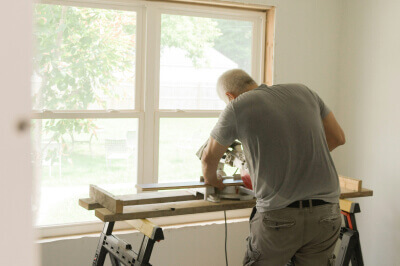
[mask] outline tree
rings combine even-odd
[[[243,69],[249,73],[251,72],[251,64],[252,30],[252,22],[238,21],[217,19],[218,25],[216,26],[220,29],[222,36],[215,40],[215,48],[220,52],[238,64],[239,68]]]
[[[114,88],[119,83],[121,74],[127,75],[130,79],[134,80],[135,68],[136,16],[134,12],[114,10],[51,5],[37,4],[34,11],[35,27],[34,35],[37,41],[36,51],[34,59],[34,73],[40,80],[40,87],[33,90],[33,105],[35,109],[64,110],[85,110],[94,106],[100,109],[107,109],[107,103],[102,96],[106,95],[117,98]],[[179,47],[185,50],[196,66],[202,57],[205,46],[212,46],[216,38],[220,33],[216,22],[208,18],[207,23],[199,23],[200,18],[183,16],[163,16],[162,23],[162,47]],[[44,125],[44,131],[52,135],[51,140],[63,144],[65,154],[68,150],[66,136],[74,142],[74,133],[90,133],[96,136],[96,125],[91,119],[80,119],[64,120],[48,120]]]

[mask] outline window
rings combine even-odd
[[[198,180],[201,173],[200,162],[194,154],[207,138],[225,104],[218,98],[215,88],[217,79],[224,71],[234,68],[241,68],[250,73],[258,82],[262,81],[264,68],[265,12],[248,11],[177,4],[136,1],[132,4],[96,4],[81,2],[77,6],[61,2],[54,4],[36,4],[34,12],[36,45],[34,56],[34,69],[32,79],[32,96],[34,113],[32,132],[34,147],[33,159],[40,185],[38,203],[39,213],[36,224],[40,226],[78,223],[96,220],[93,214],[79,207],[77,203],[79,197],[88,197],[89,184],[97,184],[115,194],[135,193],[135,183],[169,182],[179,180]]]

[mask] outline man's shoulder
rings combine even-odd
[[[270,86],[269,87],[269,88],[274,89],[281,89],[283,88],[288,89],[305,90],[310,91],[310,90],[305,84],[299,83],[286,83],[282,84],[277,84]]]
[[[264,84],[261,84],[261,85],[254,89],[250,91],[245,92],[240,95],[235,99],[231,102],[233,106],[235,106],[239,105],[244,102],[251,101],[260,96],[259,95],[263,90],[268,89],[268,86]]]

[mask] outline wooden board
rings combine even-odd
[[[267,11],[266,16],[266,23],[265,46],[265,51],[264,74],[264,83],[268,85],[268,86],[272,86],[273,84],[273,78],[274,68],[273,70],[274,64],[273,65],[274,57],[274,51],[275,29],[275,8],[272,8]]]
[[[170,202],[184,201],[200,199],[204,198],[204,196],[198,193],[195,195],[189,191],[183,190],[176,191],[168,191],[148,193],[144,193],[128,195],[118,196],[118,199],[121,200],[124,206],[147,204],[161,203]]]
[[[345,199],[340,199],[339,205],[340,203],[340,209],[343,211],[350,213],[354,213],[355,210],[357,205],[356,203]]]
[[[101,204],[97,203],[94,199],[90,198],[83,198],[79,199],[79,205],[84,208],[88,210],[92,210],[100,208],[104,208]]]
[[[162,239],[164,239],[162,231],[160,227],[154,224],[148,220],[146,219],[135,219],[137,220],[133,220],[125,221],[134,227],[136,229],[141,232],[145,235],[151,239],[160,238],[156,235],[161,233],[162,237]]]
[[[137,188],[142,191],[147,191],[166,190],[176,189],[195,188],[199,188],[208,186],[210,185],[205,185],[205,183],[204,182],[196,181],[189,181],[191,182],[187,182],[165,183],[143,184],[137,184],[136,187]],[[239,186],[244,185],[243,181],[241,180],[224,180],[223,182],[225,186]]]
[[[340,187],[343,188],[359,192],[362,190],[362,181],[358,179],[351,178],[339,175],[339,177]]]
[[[343,188],[341,188],[341,193],[340,197],[341,199],[350,198],[364,197],[373,196],[373,191],[365,188],[362,188],[360,192]]]
[[[123,202],[115,198],[115,196],[108,192],[94,185],[90,185],[90,189],[89,194],[90,194],[90,198],[94,199],[95,201],[105,207],[111,211],[115,213],[122,213],[123,211]]]
[[[221,203],[214,203],[203,200],[196,200],[192,201],[188,201],[175,203],[166,203],[146,205],[128,206],[124,208],[124,214],[117,214],[110,212],[107,208],[96,209],[95,214],[100,219],[105,222],[112,221],[117,221],[148,218],[190,214],[228,210],[248,208],[254,207],[256,202],[255,200],[244,201],[228,200],[221,201]]]

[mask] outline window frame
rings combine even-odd
[[[49,4],[132,11],[136,12],[137,19],[136,36],[136,70],[135,93],[135,109],[101,110],[32,110],[32,119],[65,119],[88,118],[138,118],[138,125],[137,184],[158,183],[160,118],[217,118],[222,110],[173,110],[159,109],[160,47],[161,25],[161,14],[188,15],[206,17],[252,21],[253,25],[252,58],[252,75],[258,83],[265,82],[272,83],[272,66],[273,52],[270,48],[273,29],[273,18],[275,13],[269,13],[273,8],[267,6],[250,8],[244,6],[240,8],[236,4],[219,2],[215,4],[207,2],[191,3],[190,0],[179,3],[146,1],[110,0],[86,0],[82,1],[58,0],[42,0],[35,3],[40,4]],[[103,222],[98,221],[65,224],[37,226],[40,238],[95,232],[101,231]],[[224,218],[218,212],[201,214],[167,217],[153,219],[160,225],[167,225],[183,223],[216,220]],[[228,217],[235,218],[242,218],[249,215],[249,210],[237,210],[228,212]],[[132,228],[127,222],[116,223],[116,230]],[[197,6],[194,12],[192,6]]]

